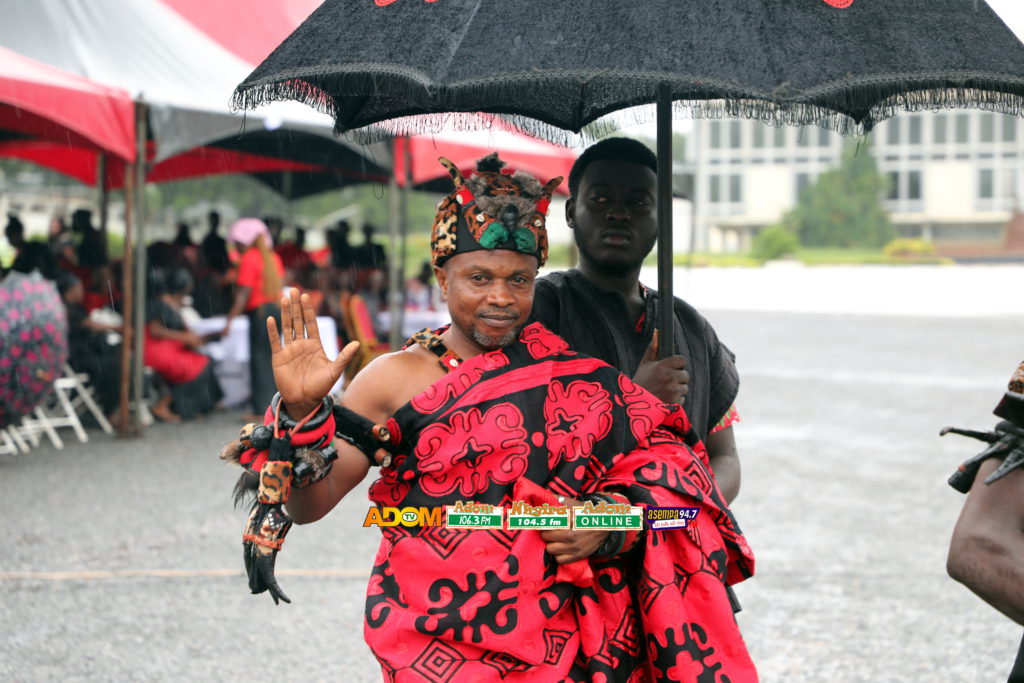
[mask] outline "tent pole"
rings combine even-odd
[[[136,422],[140,432],[145,423],[148,410],[144,401],[144,384],[143,363],[145,318],[147,290],[146,283],[146,255],[144,202],[146,167],[147,106],[141,99],[136,106],[136,123],[137,159],[135,167],[135,190],[132,200],[136,206],[135,212],[137,229],[136,233],[134,267],[134,277],[136,294],[133,313],[135,322],[133,377],[133,392],[136,405]]]
[[[133,283],[132,272],[133,223],[136,219],[133,209],[135,170],[137,161],[126,165],[123,191],[125,218],[124,250],[122,261],[122,316],[120,373],[118,437],[127,438],[130,432],[129,390],[132,362],[131,354],[132,324]]]
[[[393,166],[389,182],[389,239],[390,245],[388,262],[388,295],[390,327],[389,344],[392,351],[399,350],[402,340],[402,331],[400,326],[401,304],[402,295],[400,289],[397,250],[399,240],[400,204],[399,189],[394,167],[399,146],[399,140],[393,139],[391,145]]]
[[[658,244],[658,295],[657,328],[659,332],[659,357],[664,358],[673,355],[674,346],[673,261],[672,188],[672,123],[671,110],[672,100],[670,87],[666,82],[659,85],[657,103],[657,206]]]
[[[99,214],[99,228],[105,256],[109,256],[108,217],[108,204],[109,194],[107,188],[106,180],[108,161],[106,153],[100,152],[97,156],[97,199]]]
[[[292,228],[294,224],[293,215],[293,204],[292,200],[293,184],[293,180],[292,171],[284,171],[282,179],[282,192],[284,199],[284,228]]]

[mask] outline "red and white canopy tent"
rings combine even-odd
[[[134,112],[134,103],[129,92],[123,89],[99,84],[0,47],[0,130],[8,140],[29,139],[112,154],[126,161],[134,161],[136,152]]]
[[[233,172],[258,173],[265,182],[270,171],[284,176],[314,174],[338,185],[373,177],[384,179],[389,175],[390,155],[382,147],[372,150],[333,137],[329,119],[299,106],[269,106],[256,115],[236,116],[227,105],[234,86],[253,66],[215,42],[160,0],[37,0],[30,3],[6,3],[0,29],[0,47],[75,75],[83,82],[102,83],[127,92],[128,136],[136,151],[117,154],[75,128],[63,134],[54,134],[55,112],[75,113],[65,100],[50,101],[46,109],[33,111],[14,101],[8,113],[14,122],[6,134],[0,133],[0,153],[32,160],[106,187],[139,187],[146,181]],[[136,335],[136,395],[141,394],[141,335]],[[144,250],[137,250],[135,282],[144,281]],[[41,118],[29,126],[19,119],[27,111]],[[18,98],[36,87],[27,82],[19,84]],[[143,308],[135,306],[136,325],[142,320]],[[106,171],[98,178],[101,157]],[[126,170],[125,162],[140,162]],[[249,6],[239,16],[252,13]]]
[[[259,3],[258,11],[254,11],[253,3],[240,0],[158,0],[172,9],[213,40],[249,64],[256,65],[260,63],[318,7],[322,4],[322,0],[266,0]]]
[[[567,180],[570,169],[578,155],[576,151],[528,136],[495,117],[491,117],[494,122],[489,130],[446,131],[435,134],[395,139],[394,172],[399,185],[405,186],[407,174],[414,189],[447,193],[452,189],[447,171],[438,162],[438,157],[447,157],[466,175],[475,170],[477,160],[495,151],[513,169],[527,172],[544,182],[553,177],[561,176]],[[568,195],[567,183],[563,182],[556,191]]]
[[[386,177],[391,159],[383,145],[370,149],[333,137],[330,119],[300,106],[269,106],[245,117],[231,113],[227,102],[236,83],[252,68],[253,62],[240,58],[194,25],[192,19],[220,17],[222,3],[191,3],[189,18],[161,0],[42,0],[6,5],[0,26],[0,46],[91,82],[122,88],[146,108],[146,138],[134,155],[147,159],[146,181],[154,182],[219,173],[259,173],[265,182],[267,172],[296,175],[296,186],[302,187],[300,174],[320,175],[314,186],[321,188]],[[29,137],[33,144],[14,145],[9,138],[2,153],[35,161],[90,183],[96,180],[89,156],[97,151],[94,145],[76,145],[77,140]],[[225,25],[232,30],[274,30],[261,40],[273,40],[267,52],[316,6],[308,1],[305,13],[296,9],[302,2],[266,3],[269,8],[281,3],[280,12],[254,12],[246,5]],[[124,170],[115,159],[108,166],[106,187],[121,187]],[[239,31],[235,42],[242,43],[249,37]],[[67,106],[58,103],[56,111],[68,111]],[[39,142],[66,142],[64,147]]]

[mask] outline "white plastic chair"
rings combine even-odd
[[[94,399],[95,390],[89,383],[89,375],[85,373],[77,373],[67,364],[64,365],[65,376],[57,381],[68,380],[62,385],[69,393],[72,389],[75,393],[69,397],[76,414],[81,412],[83,408],[88,410],[93,416],[103,431],[108,434],[113,434],[113,428]]]
[[[84,409],[89,411],[103,430],[108,434],[113,434],[112,427],[93,397],[94,389],[88,384],[89,379],[86,373],[77,373],[65,363],[63,376],[55,380],[53,387],[53,397],[48,400],[45,406],[38,406],[33,412],[34,417],[24,417],[21,426],[12,430],[16,437],[20,435],[34,446],[38,446],[40,433],[45,433],[56,449],[63,449],[63,441],[56,432],[58,428],[72,428],[81,443],[88,442],[88,436],[79,417],[79,413]]]
[[[56,449],[63,449],[63,442],[56,432],[55,426],[50,418],[40,405],[33,410],[34,419],[27,416],[22,419],[22,426],[13,428],[14,432],[28,441],[34,447],[39,446],[39,433],[45,433]]]
[[[5,455],[15,455],[29,452],[29,446],[22,438],[14,426],[10,426],[0,430],[0,454]]]

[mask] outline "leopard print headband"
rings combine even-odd
[[[439,266],[455,254],[482,249],[508,249],[536,256],[541,266],[546,262],[548,246],[545,223],[552,193],[562,181],[562,177],[553,178],[542,186],[536,178],[524,172],[515,172],[504,168],[505,164],[495,153],[478,161],[476,172],[467,180],[450,160],[442,157],[438,160],[447,169],[456,189],[439,203],[432,230],[431,243],[433,263]]]

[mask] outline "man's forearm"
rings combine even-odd
[[[236,291],[235,298],[229,311],[226,317],[228,322],[239,315],[244,312],[247,303],[250,295],[251,288],[243,286],[239,286]]]
[[[298,525],[318,521],[334,508],[340,500],[358,484],[367,474],[369,467],[366,457],[354,447],[335,439],[334,445],[339,451],[339,457],[328,476],[316,483],[301,489],[293,489],[285,507],[288,513]]]
[[[706,444],[710,467],[720,490],[727,502],[731,503],[739,493],[741,477],[741,467],[732,427],[731,425],[712,433],[707,437]]]
[[[948,573],[1002,613],[1024,626],[1024,495],[1024,471],[1016,470],[997,482],[986,484],[985,480],[1002,461],[991,459],[982,464],[969,491],[953,534],[947,561]]]
[[[998,539],[981,534],[955,538],[950,550],[947,569],[951,577],[962,583],[984,600],[1008,617],[1024,626],[1024,566],[1017,558],[1024,557],[1024,533],[1016,529],[1017,539]]]
[[[730,503],[736,498],[740,490],[741,474],[741,467],[738,454],[733,453],[712,454],[709,458],[709,463],[716,482],[725,500]]]

